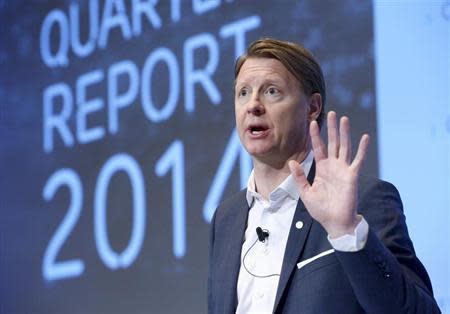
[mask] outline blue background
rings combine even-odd
[[[395,184],[402,195],[410,233],[418,255],[430,274],[438,303],[444,313],[450,313],[450,186],[450,1],[276,1],[222,1],[218,0],[168,1],[93,1],[0,1],[0,65],[0,313],[206,313],[206,284],[209,220],[218,202],[245,185],[251,165],[248,155],[241,148],[234,130],[232,85],[234,60],[251,41],[266,35],[302,43],[314,53],[322,65],[327,83],[327,109],[350,116],[355,145],[362,132],[368,132],[372,138],[369,156],[364,168],[366,174],[379,176]],[[64,125],[58,129],[51,121]]]

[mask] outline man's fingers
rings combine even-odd
[[[328,157],[338,157],[339,142],[339,138],[337,129],[336,114],[334,111],[330,111],[327,116],[327,122],[328,144]]]
[[[302,196],[305,190],[310,187],[309,183],[301,166],[298,162],[294,160],[290,160],[288,164],[288,165],[293,176],[299,188],[300,193]]]
[[[360,140],[357,153],[350,167],[354,169],[358,172],[362,164],[365,159],[368,148],[370,138],[368,134],[364,134]]]
[[[313,120],[310,124],[310,134],[312,147],[315,159],[318,161],[323,159],[326,158],[326,155],[323,141],[322,140],[320,134],[320,132],[317,121]]]
[[[339,159],[344,160],[348,163],[350,163],[351,153],[351,147],[350,130],[350,126],[349,119],[345,116],[340,119],[339,132],[340,141],[339,154]]]

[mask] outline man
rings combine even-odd
[[[439,313],[427,273],[415,254],[407,231],[400,198],[395,188],[391,184],[371,178],[358,177],[367,149],[370,136],[362,135],[355,158],[351,160],[349,120],[344,116],[338,125],[334,111],[327,114],[328,145],[324,145],[318,132],[324,116],[325,84],[320,66],[306,49],[294,44],[273,39],[263,39],[250,44],[246,54],[237,59],[235,71],[235,104],[236,126],[242,143],[252,157],[254,168],[249,179],[248,187],[219,206],[212,221],[209,276],[208,281],[208,313]]]

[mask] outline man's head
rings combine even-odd
[[[297,44],[291,42],[283,41],[271,38],[264,38],[253,42],[248,47],[246,53],[240,56],[235,63],[235,81],[243,64],[249,58],[271,58],[280,61],[285,67],[298,81],[303,92],[308,96],[318,92],[321,96],[322,106],[321,111],[317,119],[320,128],[321,127],[325,114],[324,108],[326,100],[326,90],[324,77],[320,66],[311,53],[305,48]]]
[[[310,149],[309,131],[309,125],[311,121],[317,120],[321,121],[323,113],[322,101],[325,96],[325,88],[322,73],[319,66],[307,50],[297,45],[272,39],[262,39],[250,45],[246,54],[240,57],[237,61],[235,69],[235,104],[236,126],[242,143],[248,152],[257,160],[277,167],[281,166],[291,159],[301,160]]]

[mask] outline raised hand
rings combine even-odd
[[[328,144],[327,150],[320,136],[319,126],[315,120],[310,123],[310,132],[312,147],[316,164],[314,183],[310,185],[299,163],[293,160],[289,162],[290,169],[297,183],[300,193],[300,197],[311,216],[323,226],[331,238],[353,233],[359,221],[356,211],[357,203],[357,193],[358,175],[362,164],[365,158],[369,142],[369,136],[365,133],[361,138],[355,158],[351,162],[351,147],[349,118],[345,117],[340,118],[339,132],[337,126],[336,113],[332,111],[327,114]]]

